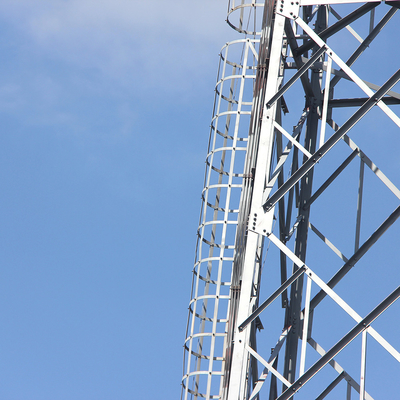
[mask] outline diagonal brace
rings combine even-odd
[[[395,210],[365,242],[341,268],[337,272],[326,284],[331,288],[333,288],[350,270],[367,252],[373,245],[400,216],[400,205]],[[322,290],[317,293],[311,301],[310,306],[310,310],[313,310],[324,298],[327,294]]]
[[[237,327],[241,333],[246,327],[249,324],[266,308],[278,297],[295,281],[306,271],[307,267],[305,266],[300,268],[288,279],[267,299],[243,322]]]
[[[318,60],[327,49],[326,46],[321,46],[315,53],[288,81],[266,104],[269,109],[296,81]]]
[[[359,152],[358,148],[349,155],[346,159],[334,172],[320,187],[311,197],[308,201],[304,204],[303,209],[306,209],[310,207],[310,206],[322,193],[339,175],[350,163]]]
[[[321,146],[319,150],[296,171],[267,201],[263,206],[266,212],[272,209],[272,208],[295,184],[307,174],[325,154],[329,152],[350,129],[376,105],[381,99],[400,79],[400,68],[375,94],[366,101],[362,107],[358,110]]]
[[[345,17],[341,19],[331,26],[327,28],[319,34],[319,37],[324,40],[328,39],[328,38],[347,26],[380,4],[380,2],[368,2],[356,10]],[[315,44],[313,40],[309,40],[304,44],[296,49],[294,56],[303,54],[307,51],[314,47]]]
[[[399,286],[361,321],[340,340],[323,356],[301,376],[284,392],[276,400],[288,400],[293,397],[296,392],[315,375],[331,360],[363,331],[380,315],[393,303],[400,297],[400,286]]]

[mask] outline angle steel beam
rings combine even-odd
[[[330,383],[327,387],[315,400],[321,400],[325,398],[345,377],[345,373],[343,371],[342,373],[338,375],[339,376]]]
[[[276,399],[278,400],[287,400],[293,397],[295,393],[317,373],[331,360],[353,340],[361,333],[380,315],[393,303],[400,297],[400,286],[391,293],[391,294],[369,313],[365,318],[352,329],[340,340],[323,356],[301,376]]]
[[[358,155],[375,175],[379,178],[386,187],[400,200],[400,191],[387,177],[371,160],[347,135],[344,135],[343,139],[346,144],[353,150],[357,150],[359,151]]]
[[[294,34],[292,26],[289,19],[286,19],[285,24],[285,32],[287,36],[289,43],[293,53],[298,47],[297,41]],[[314,96],[313,90],[311,86],[308,76],[303,74],[300,78],[302,83],[305,94],[310,97]],[[293,55],[295,63],[297,69],[300,69],[304,63],[302,57]]]
[[[369,98],[349,98],[345,99],[333,99],[329,100],[329,107],[339,108],[344,107],[359,107],[365,103],[368,99]],[[382,102],[387,105],[395,105],[400,104],[400,99],[392,97],[382,97]]]
[[[265,309],[286,289],[304,273],[306,269],[304,266],[295,271],[292,276],[288,279],[270,296],[254,311],[253,311],[251,315],[242,322],[238,327],[239,331],[242,331]]]
[[[364,243],[353,255],[338,271],[326,284],[331,288],[333,288],[350,270],[367,252],[373,245],[400,216],[400,205],[395,210],[380,226]],[[311,301],[310,308],[312,310],[321,302],[326,295],[326,293],[321,290],[321,291],[317,293]]]
[[[268,100],[266,104],[268,109],[288,90],[304,73],[308,71],[308,70],[322,55],[326,51],[326,47],[322,46],[324,47],[319,48],[306,63],[302,65],[300,69],[280,88],[274,96]]]
[[[360,150],[356,149],[349,155],[346,159],[334,172],[315,192],[307,202],[303,205],[303,209],[310,207],[310,206],[323,192],[339,175],[350,163],[358,154]]]
[[[264,205],[265,211],[269,211],[279,200],[283,196],[309,171],[313,168],[316,164],[352,127],[375,106],[400,79],[400,68],[375,94],[375,95],[367,100],[362,107],[353,114],[325,143],[318,151],[313,154],[312,158],[307,161],[286,181],[284,185],[273,194]]]
[[[380,2],[370,2],[365,4],[350,14],[338,21],[333,25],[327,28],[318,35],[321,39],[325,40],[336,33],[368,12],[380,4]],[[295,56],[301,55],[315,46],[314,40],[310,40],[295,50]]]
[[[397,11],[397,7],[392,7],[375,27],[371,32],[364,40],[346,62],[346,64],[350,67],[369,46],[376,37],[382,30],[386,24],[387,24]],[[332,78],[330,86],[333,87],[338,83],[341,78],[340,76],[336,76]]]
[[[247,368],[249,355],[246,349],[249,342],[249,330],[240,331],[236,328],[238,321],[243,320],[248,316],[253,294],[254,282],[255,257],[257,253],[258,237],[257,233],[243,231],[243,241],[240,233],[236,236],[243,242],[240,257],[236,256],[236,261],[233,267],[241,273],[232,277],[238,280],[239,290],[235,300],[234,309],[231,308],[231,317],[235,319],[234,324],[231,328],[231,336],[227,339],[231,341],[231,351],[230,366],[228,366],[227,375],[228,384],[223,395],[223,399],[234,400],[244,398],[248,381],[248,372]],[[275,114],[275,105],[269,111],[264,107],[259,133],[260,137],[259,142],[254,149],[255,153],[248,153],[248,159],[256,155],[255,174],[251,191],[251,197],[247,203],[243,205],[241,217],[245,228],[248,215],[248,207],[255,209],[260,208],[263,193],[266,173],[269,177],[269,171],[271,163],[273,139],[273,118]],[[265,86],[265,96],[270,97],[277,91],[280,81],[283,36],[285,16],[275,15],[273,34],[268,43],[269,61]],[[265,33],[267,36],[270,26],[265,26]],[[258,60],[264,60],[261,55]],[[266,51],[262,47],[261,52]]]

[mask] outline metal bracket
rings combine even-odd
[[[282,15],[288,18],[293,19],[297,18],[299,16],[300,2],[299,0],[278,0],[276,5],[277,13]]]
[[[271,230],[272,228],[272,224],[274,216],[274,208],[267,212],[261,207],[255,211],[250,213],[249,223],[248,225],[248,229],[264,236],[270,236],[268,235],[273,232]]]

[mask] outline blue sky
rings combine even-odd
[[[0,282],[1,324],[0,333],[0,398],[4,400],[113,399],[166,399],[179,397],[184,339],[206,149],[219,50],[226,39],[226,1],[185,2],[106,0],[52,1],[6,0],[0,3],[0,111],[2,126],[0,141],[0,251],[2,263]]]
[[[193,2],[184,1],[80,0],[3,0],[0,5],[0,113],[2,124],[0,139],[0,250],[2,265],[0,279],[0,399],[5,400],[55,400],[168,399],[179,398],[183,348],[206,150],[219,51],[224,42],[238,36],[224,24],[227,5],[225,0]],[[364,239],[395,207],[395,201],[364,235]],[[388,238],[388,246],[395,246],[397,235]],[[373,282],[361,277],[368,291]],[[373,306],[368,304],[359,312],[368,313]],[[395,169],[397,160],[394,156],[388,166]],[[381,326],[390,327],[390,319],[383,319]],[[376,297],[378,302],[387,294],[385,290]],[[371,264],[383,259],[372,255]],[[381,277],[382,282],[391,281],[391,277]]]

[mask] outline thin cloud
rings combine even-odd
[[[168,3],[160,0],[145,2],[126,0],[83,0],[63,1],[45,0],[38,2],[18,0],[4,2],[0,7],[2,14],[23,32],[36,50],[78,68],[92,68],[108,79],[119,85],[129,85],[140,91],[144,87],[170,90],[172,88],[178,92],[182,92],[192,85],[193,77],[189,75],[201,76],[203,69],[216,62],[216,55],[223,43],[221,34],[226,28],[224,23],[226,3],[209,0],[200,2],[180,0]],[[174,82],[179,79],[179,86]]]

